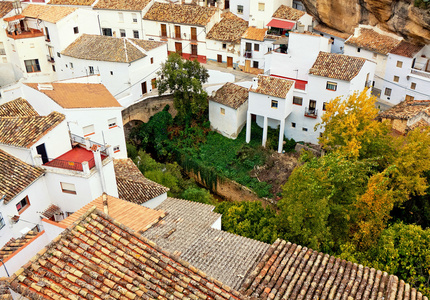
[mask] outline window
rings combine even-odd
[[[120,37],[126,37],[126,31],[124,29],[120,29]]]
[[[398,68],[402,68],[403,62],[401,61],[397,61],[396,65]]]
[[[258,3],[258,10],[260,11],[264,11],[265,9],[265,3]]]
[[[360,52],[361,50],[361,48],[357,48],[357,52]]]
[[[76,194],[76,189],[74,184],[68,183],[60,182],[60,185],[63,193]]]
[[[395,82],[399,82],[399,76],[394,76],[393,81]]]
[[[258,68],[259,66],[259,62],[257,61],[253,61],[253,68]]]
[[[291,127],[296,128],[296,124],[297,123],[293,122],[291,123]]]
[[[73,28],[74,34],[78,34],[79,32],[79,31],[78,27],[75,27]]]
[[[226,49],[226,43],[223,43],[222,45],[222,49]]]
[[[327,82],[326,87],[327,91],[328,90],[336,91],[337,89],[337,83],[333,82]]]
[[[110,128],[117,127],[117,118],[112,118],[108,120],[108,127]]]
[[[48,41],[50,41],[50,38],[49,31],[47,27],[45,27],[46,39]]]
[[[92,75],[94,74],[94,67],[93,66],[89,66],[89,74]]]
[[[197,40],[197,28],[195,27],[191,27],[191,40]]]
[[[278,101],[276,100],[272,100],[271,103],[271,108],[278,108]]]
[[[57,52],[57,55],[60,59],[61,55],[60,52]]]
[[[25,198],[24,198],[16,204],[16,207],[19,214],[23,213],[30,205],[30,203],[27,195]]]
[[[220,113],[223,115],[225,115],[225,108],[220,108]]]
[[[56,71],[55,65],[52,65],[52,68],[53,72],[57,72]]]
[[[120,23],[124,22],[124,16],[122,12],[120,12],[118,13],[119,21],[120,22],[122,22]]]
[[[410,88],[414,90],[416,89],[416,83],[412,82],[411,85],[411,87]]]
[[[92,125],[94,124],[83,127],[83,131],[84,137],[91,135],[95,133],[94,125]]]
[[[247,51],[251,51],[252,47],[252,44],[247,42],[246,43],[245,47],[246,45],[245,50]]]
[[[244,9],[243,5],[237,5],[237,14],[243,14],[243,9]]]
[[[323,102],[323,108],[322,108],[324,112],[326,109],[326,102]]]
[[[24,61],[27,73],[39,72],[41,71],[38,59],[34,59],[32,60],[26,60]]]
[[[137,39],[139,38],[139,31],[135,30],[133,30],[133,37]]]
[[[254,44],[254,51],[259,51],[259,44]]]
[[[384,94],[386,96],[391,96],[391,91],[393,91],[389,88],[386,88]]]
[[[405,100],[406,101],[410,101],[414,100],[414,97],[409,95],[406,95]]]
[[[70,68],[73,69],[73,64],[74,63],[70,62]]]
[[[198,55],[197,46],[198,45],[191,45],[191,54],[192,56],[196,56]]]
[[[112,71],[110,71],[110,74],[113,75],[115,73]]]
[[[161,36],[163,37],[167,37],[167,28],[166,24],[161,24]]]
[[[150,59],[150,63],[153,64],[154,62],[154,58],[152,56]]]
[[[118,145],[113,147],[113,152],[115,153],[120,152],[120,146]]]
[[[112,29],[110,28],[102,28],[102,32],[104,36],[113,36],[112,31]]]
[[[304,127],[302,127],[302,131],[308,131],[308,129]]]
[[[301,107],[303,100],[303,98],[294,96],[293,99],[293,104],[298,105],[300,105]]]
[[[5,222],[1,213],[0,214],[0,229],[1,229],[5,226]]]
[[[137,23],[137,14],[136,13],[132,13],[132,21],[133,23]]]
[[[377,57],[377,53],[373,53],[373,59],[376,59]]]
[[[180,39],[181,37],[181,27],[179,26],[175,26],[175,38]]]

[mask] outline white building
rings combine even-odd
[[[354,35],[347,39],[345,42],[344,54],[354,56],[365,58],[376,63],[375,79],[373,85],[373,94],[379,97],[382,93],[381,92],[384,84],[383,82],[385,77],[386,65],[389,52],[397,46],[400,42],[402,38],[393,34],[382,31],[378,28],[365,25],[361,25],[355,29]]]
[[[166,41],[168,45],[168,49],[169,53],[175,52],[180,54],[184,59],[196,59],[201,63],[206,63],[207,57],[206,34],[211,30],[214,25],[220,21],[221,10],[213,7],[205,7],[194,5],[182,5],[162,3],[155,2],[144,16],[143,21],[146,37],[158,41]]]
[[[331,40],[332,44],[331,45],[331,53],[343,54],[344,52],[344,46],[345,42],[350,36],[350,34],[341,32],[326,26],[322,24],[317,24],[319,25],[314,26],[313,31],[318,34]]]
[[[247,21],[249,21],[250,13],[250,6],[251,0],[230,0],[230,12],[243,19]]]
[[[163,62],[167,59],[167,46],[165,42],[147,41],[139,39],[123,38],[116,38],[104,36],[90,35],[83,35],[66,48],[62,53],[65,63],[64,69],[58,72],[59,79],[66,79],[97,74],[100,75],[101,82],[120,103],[132,103],[140,99],[155,88],[155,80]]]
[[[246,122],[248,106],[248,89],[233,83],[227,83],[217,90],[214,96],[209,98],[209,120],[211,124],[211,128],[219,132],[224,136],[235,139],[242,129]]]
[[[430,52],[430,47],[421,45],[415,45],[403,40],[399,45],[390,51],[387,58],[385,75],[381,94],[380,98],[396,104],[404,100],[430,100],[430,66],[429,62]]]
[[[337,97],[347,97],[355,92],[361,92],[364,88],[369,87],[375,72],[375,63],[362,58],[324,52],[320,52],[309,72],[309,76],[306,91],[295,89],[293,98],[290,104],[292,107],[292,112],[289,116],[285,128],[285,135],[298,141],[317,143],[320,135],[324,129],[319,128],[314,130],[315,125],[321,122],[321,117],[325,110],[326,103]]]
[[[7,37],[7,31],[3,30],[0,30],[0,51],[1,63],[5,64],[9,62],[8,57],[10,58],[12,54],[12,45],[8,43],[6,43]],[[0,4],[0,24],[2,28],[6,28],[7,24],[8,26],[8,22],[3,20],[5,19],[4,18],[8,19],[7,18],[12,16],[16,14],[15,9],[14,11],[13,3],[9,1],[1,1]]]
[[[207,57],[207,61],[216,62],[220,65],[223,66],[236,68],[239,63],[241,43],[241,37],[248,27],[248,22],[240,18],[229,12],[222,15],[224,16],[221,21],[213,26],[211,30],[207,33],[206,37]]]
[[[259,126],[263,127],[262,145],[266,146],[268,126],[275,128],[280,126],[280,133],[278,145],[278,152],[281,153],[283,149],[284,133],[286,120],[292,111],[293,91],[294,81],[269,76],[259,75],[253,80],[253,84],[249,90],[246,135],[246,142],[249,143],[251,138],[251,125],[252,115],[255,115]]]
[[[260,29],[253,27],[249,27],[242,36],[241,43],[241,47],[239,61],[240,69],[246,72],[250,72],[253,69],[260,69],[254,71],[259,71],[262,73],[265,67],[265,55],[272,50],[274,39],[266,35],[268,29]]]
[[[284,36],[288,31],[292,30],[296,30],[300,32],[308,31],[312,31],[313,25],[313,17],[305,12],[285,5],[281,5],[274,13],[270,21],[266,26],[270,27],[269,34],[275,34]]]
[[[292,7],[293,0],[250,0],[249,19],[249,25],[254,26],[258,28],[265,28],[272,18],[272,16],[278,8],[282,5]]]

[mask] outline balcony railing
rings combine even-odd
[[[305,110],[305,114],[304,114],[306,117],[317,118],[318,114],[318,110],[314,108],[310,108],[306,107]]]
[[[54,57],[50,56],[51,55],[47,55],[47,61],[50,62],[54,63],[55,61]]]
[[[244,56],[246,58],[252,58],[252,51],[245,51]]]
[[[32,38],[37,37],[44,36],[44,33],[40,30],[39,30],[31,28],[27,31],[14,31],[10,32],[6,30],[6,33],[8,37],[15,39]]]
[[[427,78],[430,78],[430,72],[428,72],[420,70],[415,69],[411,69],[411,74],[417,75],[420,76]]]
[[[81,162],[77,162],[66,160],[54,159],[48,158],[49,161],[43,164],[44,166],[53,167],[71,170],[78,171],[83,171],[83,167]],[[88,166],[90,170],[95,166],[95,162],[93,157],[88,162]]]
[[[372,82],[373,81],[369,80],[365,82],[365,88],[368,87],[372,87]]]
[[[76,142],[76,143],[80,144],[85,147],[86,145],[86,140],[85,138],[72,133],[70,133],[72,142]],[[96,145],[99,147],[102,154],[107,155],[106,151],[106,147],[103,145],[93,141],[89,140],[90,144],[90,147],[94,145]]]

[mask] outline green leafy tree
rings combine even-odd
[[[182,119],[191,116],[201,116],[208,106],[207,95],[202,86],[208,80],[209,76],[208,71],[196,60],[192,61],[182,59],[177,53],[172,53],[166,62],[162,64],[161,70],[158,74],[163,78],[156,81],[156,85],[160,95],[168,91],[172,92],[174,97],[174,106],[178,113],[178,117]]]
[[[210,193],[208,190],[200,188],[193,187],[187,189],[181,194],[181,198],[188,200],[207,204],[211,204],[213,201]]]

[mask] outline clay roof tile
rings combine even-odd
[[[359,36],[352,36],[344,43],[372,51],[381,54],[386,55],[394,48],[400,43],[400,40],[394,38],[387,35],[380,34],[372,29],[364,28],[359,28]]]
[[[255,90],[252,86],[249,91],[262,94],[276,97],[281,98],[286,98],[287,94],[294,84],[294,81],[279,78],[270,76],[258,75],[258,86]]]

